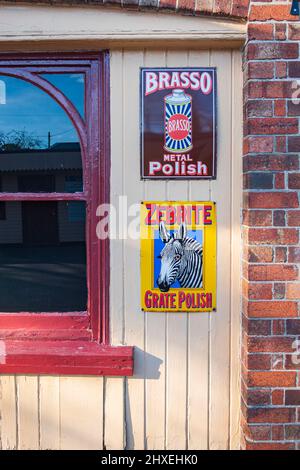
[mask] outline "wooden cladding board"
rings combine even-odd
[[[212,314],[142,313],[140,309],[140,240],[112,240],[111,245],[111,290],[110,294],[111,336],[113,344],[135,345],[135,374],[134,378],[43,377],[3,376],[0,380],[0,427],[1,445],[3,449],[121,449],[226,449],[239,447],[239,367],[240,309],[239,305],[240,255],[240,217],[242,97],[241,53],[234,50],[171,51],[169,50],[114,50],[111,54],[111,113],[112,117],[111,140],[111,201],[117,206],[120,195],[126,195],[128,205],[146,200],[214,200],[217,208],[217,312]],[[217,66],[218,94],[218,148],[217,179],[213,181],[140,181],[139,121],[139,70],[141,66],[150,67]]]

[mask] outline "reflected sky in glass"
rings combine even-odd
[[[50,147],[56,143],[69,142],[79,142],[77,133],[72,123],[62,108],[45,92],[30,83],[20,79],[1,75],[0,76],[0,150],[4,138],[9,142],[14,140],[21,133],[25,134],[27,142],[30,142],[28,148],[35,148],[43,149],[48,148],[48,133],[50,133]],[[71,94],[76,94],[75,88],[79,85],[74,85],[74,89]]]
[[[79,73],[74,74],[41,74],[41,77],[45,78],[48,81],[61,91],[72,103],[76,108],[83,118],[84,116],[84,75]]]

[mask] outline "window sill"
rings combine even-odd
[[[84,341],[67,341],[69,340],[51,341],[2,340],[0,344],[0,374],[31,374],[64,375],[82,375],[105,376],[133,376],[133,347],[127,346],[120,346],[100,345],[96,342]]]

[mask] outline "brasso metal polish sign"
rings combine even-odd
[[[142,68],[141,73],[141,136],[142,158],[141,168],[142,178],[191,179],[211,179],[216,177],[216,72],[214,68]]]

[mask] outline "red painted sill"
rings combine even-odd
[[[38,315],[22,314],[16,316],[0,314],[0,374],[31,374],[72,375],[117,376],[133,376],[133,347],[127,346],[114,346],[98,343],[91,339],[91,332],[86,328],[87,316],[79,314],[67,315]],[[48,329],[51,324],[51,317],[56,325],[55,329]]]
[[[107,345],[100,345],[94,342],[78,341],[29,341],[9,340],[4,342],[4,350],[0,356],[0,374],[43,374],[66,375],[85,375],[108,376],[131,376],[133,372],[133,348],[124,346],[115,347]]]

